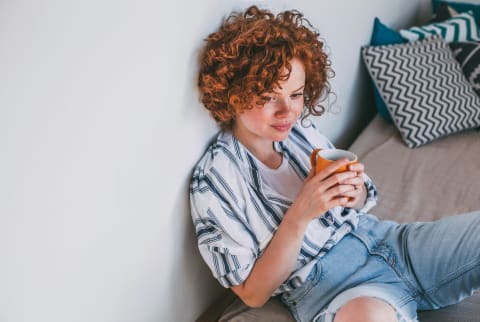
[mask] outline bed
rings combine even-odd
[[[376,184],[379,192],[378,203],[370,212],[381,218],[402,222],[435,220],[442,217],[480,209],[480,131],[476,129],[467,130],[444,137],[414,149],[407,147],[395,125],[386,121],[377,114],[350,147],[352,151],[358,154],[359,158],[365,165],[366,171]],[[293,318],[278,299],[273,298],[261,309],[249,309],[231,291],[227,292],[199,318],[197,322],[227,321],[234,322],[272,321],[279,322],[294,322]],[[467,322],[480,321],[480,293],[453,306],[433,311],[419,312],[419,322],[454,322],[463,321]]]

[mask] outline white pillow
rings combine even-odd
[[[448,43],[452,42],[475,41],[480,41],[480,38],[478,34],[478,29],[472,12],[470,11],[458,14],[449,19],[442,22],[434,23],[421,26],[417,26],[406,29],[401,29],[399,32],[403,38],[409,41],[414,41],[419,40],[436,35],[440,35]]]

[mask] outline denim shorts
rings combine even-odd
[[[282,294],[281,300],[290,310],[296,320],[302,322],[313,321],[328,322],[333,321],[335,314],[343,304],[356,297],[366,296],[380,299],[393,307],[397,315],[398,321],[405,322],[417,321],[417,310],[431,310],[457,303],[464,298],[473,294],[480,287],[480,211],[467,214],[452,216],[433,222],[421,222],[406,224],[400,224],[390,221],[382,221],[371,215],[362,215],[357,229],[346,236],[316,263],[304,284],[295,290]]]

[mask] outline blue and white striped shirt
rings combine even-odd
[[[262,180],[256,158],[227,130],[219,133],[216,139],[209,147],[196,166],[191,180],[190,193],[191,213],[198,240],[198,247],[203,258],[210,268],[215,278],[226,288],[243,283],[247,278],[256,260],[260,257],[276,231],[285,213],[293,201],[269,188]],[[344,236],[357,226],[359,215],[374,206],[376,202],[376,188],[368,176],[364,175],[367,192],[367,201],[359,212],[351,208],[335,207],[323,214],[309,224],[293,271],[284,283],[275,291],[274,295],[297,288],[303,283],[317,260],[325,254]],[[313,124],[305,128],[297,123],[286,140],[275,143],[275,149],[282,153],[296,173],[302,178],[307,177],[310,167],[310,154],[314,148],[333,148],[331,142],[315,128]]]

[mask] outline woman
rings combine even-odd
[[[242,14],[232,13],[206,41],[199,74],[199,87],[203,103],[222,129],[194,169],[190,192],[192,216],[202,256],[222,286],[231,288],[249,307],[261,307],[271,296],[279,296],[297,321],[416,321],[416,309],[431,309],[455,303],[473,291],[480,284],[479,253],[480,236],[475,228],[480,220],[479,213],[453,217],[433,223],[417,223],[405,225],[380,220],[367,213],[376,202],[376,191],[361,162],[350,165],[347,172],[334,173],[349,160],[339,160],[316,175],[309,165],[310,153],[316,148],[333,148],[331,142],[317,130],[307,117],[321,115],[325,108],[321,104],[330,93],[328,78],[333,74],[318,33],[299,11],[286,11],[276,15],[252,5]]]

